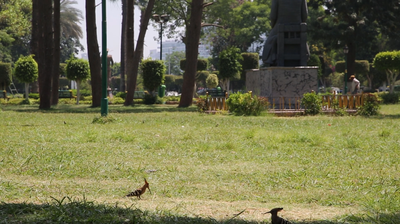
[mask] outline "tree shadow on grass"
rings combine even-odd
[[[0,202],[0,223],[25,223],[29,224],[40,223],[129,223],[154,224],[152,223],[172,224],[184,224],[188,223],[215,224],[247,224],[270,223],[269,217],[262,222],[241,219],[239,215],[223,220],[217,220],[211,217],[190,217],[183,215],[177,215],[167,211],[160,211],[152,212],[141,210],[134,205],[123,208],[117,204],[111,205],[96,204],[85,200],[80,201],[72,200],[67,196],[60,200],[54,199],[53,203],[48,204],[16,203],[10,203]],[[329,224],[358,223],[400,223],[400,213],[387,214],[385,213],[373,217],[367,216],[350,216],[343,218],[339,221],[320,220],[318,221],[303,221],[291,222],[294,224]]]
[[[146,105],[140,104],[133,106],[113,105],[109,105],[108,110],[110,114],[115,113],[148,113],[171,112],[197,112],[197,106],[192,106],[185,108],[181,108],[176,105]],[[31,113],[83,113],[100,113],[101,109],[100,107],[91,107],[87,105],[58,105],[50,109],[42,110],[37,107],[39,106],[3,106],[2,109],[6,111],[24,112]]]

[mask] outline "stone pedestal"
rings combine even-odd
[[[248,70],[246,73],[246,87],[247,91],[252,91],[254,95],[267,97],[272,105],[274,102],[275,108],[288,109],[297,109],[298,105],[295,104],[302,98],[304,93],[311,92],[312,90],[317,91],[318,85],[317,79],[318,73],[318,67],[314,66],[303,66],[299,67],[269,67],[256,70]]]

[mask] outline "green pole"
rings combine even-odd
[[[108,56],[107,47],[107,32],[106,11],[106,0],[102,0],[102,90],[101,111],[101,116],[107,116],[108,114],[108,107],[107,88],[107,54]]]

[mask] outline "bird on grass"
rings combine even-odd
[[[292,223],[278,216],[277,213],[282,210],[284,209],[282,208],[275,208],[271,210],[263,214],[265,214],[270,213],[271,215],[271,223],[274,224],[290,224]]]
[[[135,196],[139,199],[141,199],[141,197],[140,196],[145,193],[146,189],[149,189],[150,194],[151,192],[151,191],[149,187],[149,184],[145,178],[144,179],[145,183],[142,187],[137,189],[126,195],[126,197],[130,197]]]

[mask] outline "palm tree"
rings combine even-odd
[[[82,12],[78,9],[73,7],[74,4],[77,4],[77,1],[73,0],[59,0],[60,2],[60,28],[62,35],[66,37],[67,38],[71,38],[78,39],[83,37],[83,32],[79,24],[83,19],[83,15]]]

